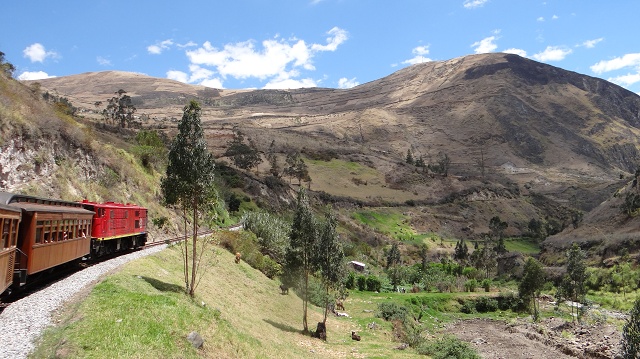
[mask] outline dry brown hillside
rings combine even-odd
[[[365,175],[357,170],[327,176],[324,166],[313,166],[311,188],[341,198],[350,197],[368,206],[416,204],[407,210],[414,228],[425,231],[444,231],[456,236],[476,237],[486,232],[489,218],[497,214],[509,223],[509,235],[526,233],[529,220],[552,220],[566,227],[574,210],[588,212],[607,199],[627,181],[640,162],[640,97],[609,82],[509,54],[495,53],[462,57],[446,61],[424,63],[407,67],[381,79],[349,89],[243,90],[213,89],[123,72],[88,73],[39,81],[43,89],[68,97],[75,106],[84,108],[87,116],[99,119],[95,101],[105,101],[122,88],[134,99],[139,116],[145,114],[143,126],[161,128],[171,133],[175,126],[171,119],[181,117],[181,109],[189,99],[196,99],[203,105],[203,120],[212,149],[221,156],[234,125],[254,140],[264,152],[274,140],[278,151],[301,150],[310,158],[331,157],[360,164],[374,172]],[[445,154],[451,159],[449,176],[430,175],[403,162],[408,150],[433,165]],[[266,177],[266,168],[261,168],[256,178]]]

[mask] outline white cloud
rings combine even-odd
[[[202,85],[208,87],[219,89],[223,89],[223,83],[221,79],[215,78],[211,78],[213,79],[208,79],[201,82],[200,85]]]
[[[147,49],[148,53],[153,54],[160,54],[165,50],[169,49],[174,43],[171,39],[168,39],[157,43],[153,45],[148,46]]]
[[[317,82],[310,79],[295,79],[300,76],[300,70],[315,71],[312,59],[317,53],[325,51],[336,51],[339,46],[348,39],[348,32],[335,26],[326,33],[330,35],[326,40],[327,44],[308,44],[303,40],[294,38],[288,39],[277,37],[262,41],[260,49],[253,40],[227,44],[220,48],[215,47],[208,40],[199,48],[187,51],[186,54],[192,65],[196,65],[199,70],[198,75],[191,69],[193,74],[189,82],[197,81],[205,77],[205,70],[209,71],[205,80],[216,74],[223,79],[230,77],[238,79],[256,78],[263,81],[268,81],[267,86],[271,88],[284,88],[311,87]],[[211,71],[205,68],[212,67]]]
[[[101,56],[98,56],[96,59],[99,65],[104,66],[112,66],[112,65],[111,61]]]
[[[544,22],[545,21],[544,17],[538,17],[536,20],[539,22]]]
[[[185,83],[188,83],[188,79],[189,77],[187,73],[181,71],[173,70],[169,70],[171,71],[167,71],[166,75],[168,79],[174,80]]]
[[[490,36],[472,44],[471,47],[475,47],[473,51],[477,54],[486,53],[492,52],[496,50],[497,46],[494,41],[497,40],[496,36]]]
[[[51,51],[47,51],[43,45],[39,43],[34,43],[23,50],[23,55],[27,58],[32,62],[38,62],[42,63],[48,57],[54,57],[52,58],[58,57],[58,53]]]
[[[602,37],[600,38],[589,40],[584,41],[581,45],[587,48],[593,48],[600,42],[604,40]]]
[[[608,81],[612,82],[624,87],[633,85],[639,82],[640,82],[640,71],[637,73],[624,75],[612,78],[609,78]]]
[[[552,16],[552,20],[556,20],[560,18],[558,17],[560,16],[554,15]]]
[[[317,87],[316,81],[310,78],[302,79],[298,80],[289,78],[285,79],[275,79],[268,82],[264,87],[264,89],[287,89],[304,88]]]
[[[468,9],[480,7],[484,5],[484,4],[488,2],[488,0],[465,0],[463,4],[464,7]]]
[[[193,83],[210,79],[214,74],[214,72],[205,68],[203,68],[197,65],[192,64],[189,66],[189,70],[191,73],[191,75],[188,80],[189,83]]]
[[[599,74],[610,71],[617,70],[628,67],[640,66],[640,53],[631,53],[609,60],[605,60],[601,61],[590,67],[590,68],[594,73]]]
[[[184,44],[176,44],[177,47],[181,48],[192,47],[196,47],[197,45],[198,44],[192,41],[190,41]]]
[[[425,62],[429,62],[433,60],[423,55],[428,55],[430,50],[429,49],[429,45],[425,45],[427,46],[419,46],[413,49],[412,48],[412,52],[415,56],[413,58],[403,61],[402,64],[406,64],[411,65]]]
[[[311,47],[312,50],[319,51],[332,51],[332,52],[336,50],[338,46],[348,39],[348,33],[344,30],[337,27],[334,27],[326,33],[330,35],[326,40],[328,45],[313,44]]]
[[[355,77],[351,79],[344,78],[340,78],[338,82],[338,88],[345,89],[354,87],[359,85],[359,82],[355,80],[357,79]]]
[[[531,55],[534,59],[542,62],[551,61],[561,61],[567,56],[572,53],[572,50],[564,47],[558,46],[548,46],[544,51]]]
[[[22,73],[18,76],[18,80],[37,80],[51,78],[55,77],[57,76],[52,76],[42,71],[30,72],[27,71]]]
[[[527,54],[525,50],[515,48],[512,48],[501,51],[504,53],[515,54],[523,57],[527,57]]]

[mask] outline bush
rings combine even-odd
[[[452,336],[448,336],[433,342],[421,345],[418,349],[418,354],[427,355],[434,359],[448,359],[452,358],[461,359],[479,359],[481,358],[470,345]]]
[[[477,311],[481,313],[492,312],[498,310],[498,302],[496,299],[488,297],[481,297],[475,301],[475,307]]]
[[[363,291],[364,291],[367,289],[366,284],[366,277],[363,275],[358,275],[356,279],[356,283],[358,290]]]
[[[349,272],[345,280],[345,287],[348,289],[354,289],[356,285],[356,276],[354,272]]]
[[[487,278],[488,279],[484,279],[481,283],[482,288],[483,287],[485,292],[490,292],[491,288],[492,280]]]
[[[369,291],[376,292],[380,292],[381,286],[382,284],[380,279],[373,275],[369,275],[366,279],[366,289]]]
[[[409,312],[409,308],[403,305],[398,304],[393,302],[389,302],[385,303],[380,303],[378,306],[378,313],[376,313],[376,316],[385,320],[388,321],[398,320],[404,323],[408,316]]]
[[[464,301],[460,310],[463,313],[468,314],[472,314],[476,312],[476,308],[474,303],[472,302],[474,301]]]
[[[469,292],[475,292],[475,290],[478,285],[478,284],[477,280],[473,279],[469,280],[467,280],[464,285],[466,291]]]

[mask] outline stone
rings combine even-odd
[[[187,335],[187,340],[191,343],[194,348],[199,349],[203,346],[204,340],[197,332],[193,331]]]

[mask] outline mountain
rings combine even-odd
[[[241,90],[213,89],[135,74],[110,71],[39,80],[42,90],[65,96],[88,117],[100,118],[97,101],[105,102],[120,88],[132,97],[142,126],[166,131],[170,135],[175,132],[175,120],[189,99],[197,99],[203,106],[203,121],[211,149],[221,157],[234,128],[241,130],[265,153],[273,141],[282,159],[287,151],[301,150],[310,163],[311,189],[333,197],[333,201],[368,206],[404,206],[413,227],[420,231],[445,233],[455,237],[479,238],[488,232],[489,218],[498,215],[509,224],[507,235],[526,234],[531,219],[547,222],[554,232],[569,226],[575,213],[591,211],[625,185],[640,162],[640,97],[612,83],[510,54],[495,53],[461,57],[452,60],[422,63],[402,69],[386,77],[349,89]],[[322,163],[311,160],[332,158],[362,165],[374,173],[365,179],[364,170],[327,175]],[[435,166],[444,158],[450,159],[447,177],[404,163],[409,149],[413,156]],[[256,176],[258,182],[268,174],[264,164]]]

